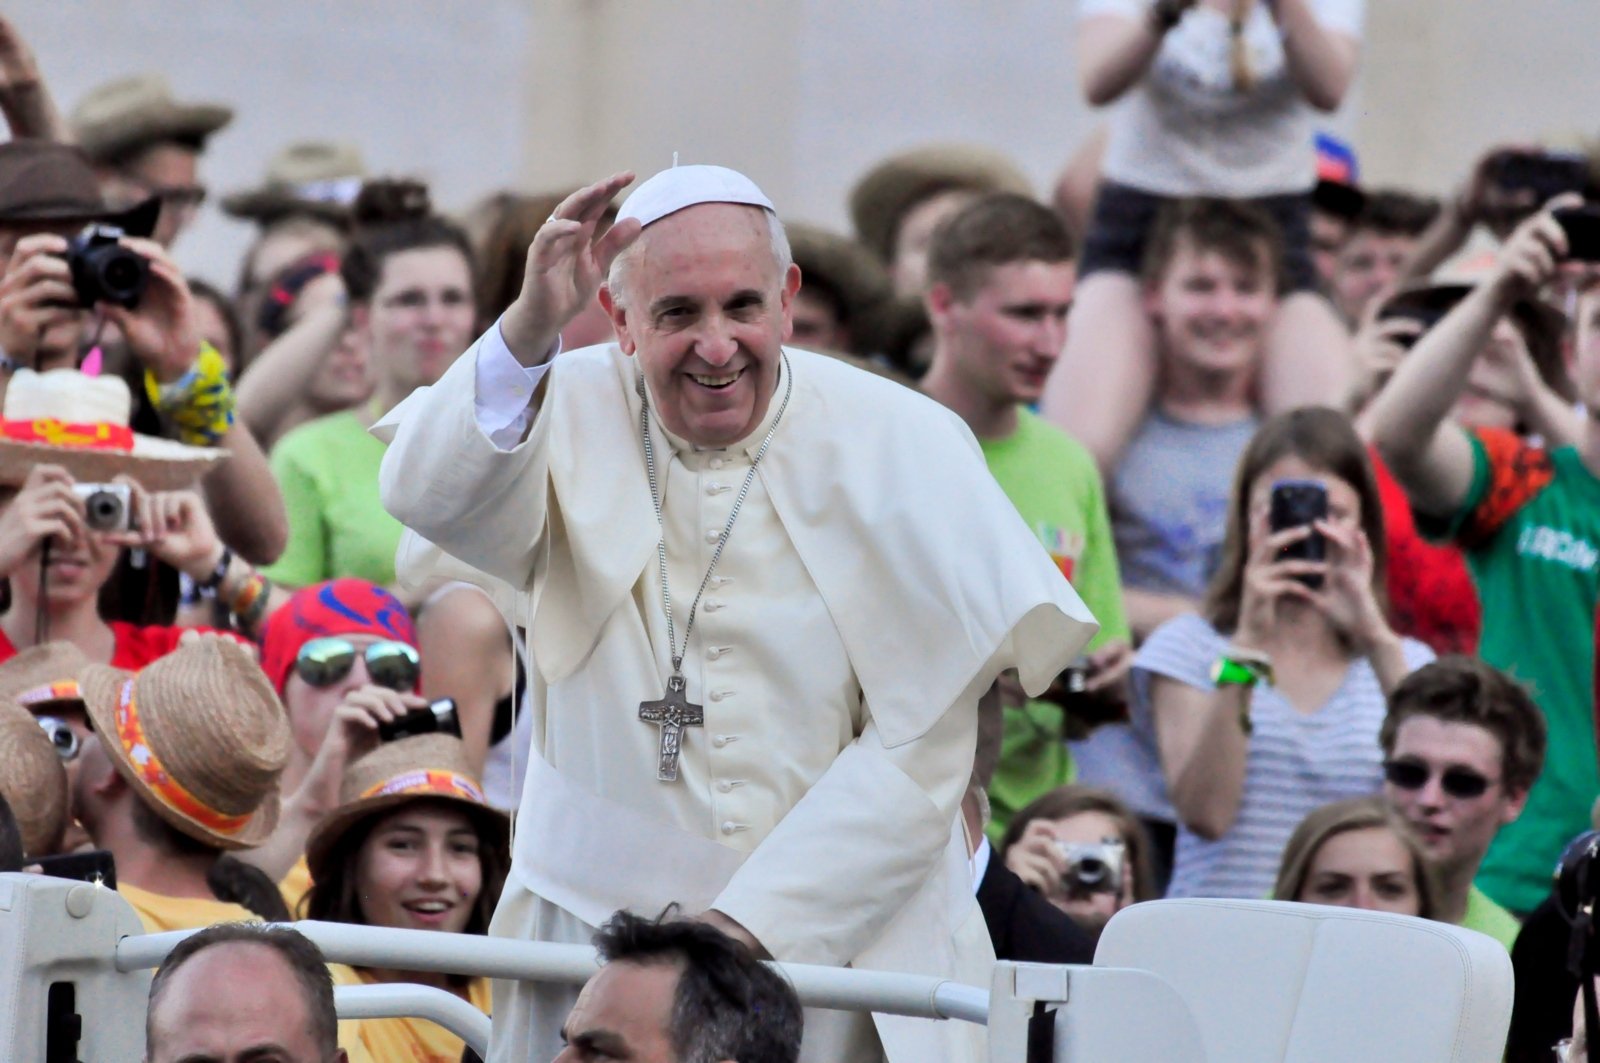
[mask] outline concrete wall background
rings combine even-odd
[[[181,96],[231,102],[240,114],[215,141],[203,176],[216,192],[255,183],[270,152],[296,136],[344,137],[360,142],[373,172],[416,174],[433,182],[439,204],[453,208],[497,187],[546,188],[626,167],[650,172],[670,163],[673,150],[685,161],[720,161],[749,170],[789,215],[843,227],[843,195],[860,171],[891,150],[934,139],[971,140],[1004,149],[1044,188],[1097,119],[1075,89],[1071,0],[432,0],[15,0],[8,5],[66,108],[102,79],[142,69],[163,68]],[[1361,82],[1331,126],[1356,138],[1368,180],[1441,191],[1487,143],[1551,132],[1599,134],[1600,4],[1590,0],[1368,0],[1368,43]],[[210,206],[177,249],[181,262],[212,279],[231,284],[247,231]]]

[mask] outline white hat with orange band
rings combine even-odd
[[[267,840],[276,825],[280,806],[278,780],[287,761],[292,739],[286,713],[260,667],[237,642],[221,636],[200,636],[134,674],[105,665],[89,665],[78,684],[91,721],[112,762],[138,795],[171,825],[188,836],[225,851],[253,847]]]

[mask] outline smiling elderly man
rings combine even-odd
[[[654,913],[674,901],[758,951],[782,960],[900,970],[986,984],[991,958],[956,812],[973,764],[977,701],[1002,669],[1017,666],[1028,689],[1041,690],[1094,633],[1092,618],[987,472],[973,438],[956,416],[907,389],[824,357],[784,347],[801,278],[771,203],[747,177],[718,166],[667,169],[632,192],[606,235],[595,237],[602,210],[633,177],[624,173],[569,196],[534,238],[520,298],[436,386],[417,392],[379,424],[394,435],[381,472],[384,505],[414,532],[401,544],[401,572],[451,569],[451,557],[488,573],[510,618],[530,633],[533,750],[516,834],[515,864],[492,929],[500,936],[583,943],[615,909]],[[961,1023],[814,1011],[806,1016],[805,1060],[965,1061],[982,1058],[981,1030]],[[496,987],[494,1062],[553,1057],[572,992],[527,984]],[[559,329],[598,294],[619,341],[556,356]]]

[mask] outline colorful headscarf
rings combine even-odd
[[[369,635],[417,646],[416,630],[409,613],[400,601],[381,587],[360,579],[342,578],[302,589],[270,617],[262,640],[261,665],[281,697],[299,650],[307,642],[317,638],[344,635]]]

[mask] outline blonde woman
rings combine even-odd
[[[1378,796],[1334,802],[1311,811],[1300,823],[1285,848],[1272,898],[1433,918],[1436,914],[1438,890],[1422,846],[1410,829]]]

